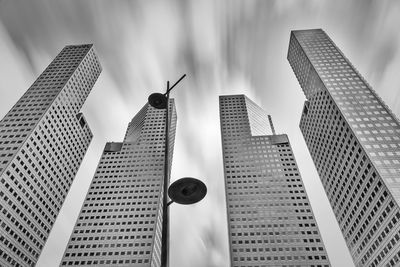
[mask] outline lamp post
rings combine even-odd
[[[169,162],[168,158],[169,152],[169,96],[170,92],[186,75],[185,73],[171,88],[168,80],[166,94],[156,93],[151,94],[148,98],[148,103],[153,107],[159,109],[166,109],[165,129],[164,166],[163,193],[163,213],[162,230],[161,253],[161,267],[168,267],[168,223],[168,206],[174,202],[181,204],[192,204],[197,202],[204,198],[207,192],[206,186],[199,180],[190,177],[182,178],[174,182],[168,190],[168,170]],[[168,202],[167,192],[172,201]]]

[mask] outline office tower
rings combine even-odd
[[[307,99],[302,112],[300,127],[346,242],[356,266],[398,266],[400,257],[400,208],[400,128],[399,121],[322,29],[291,31],[288,55],[288,59]]]
[[[92,138],[92,134],[80,110],[84,102],[102,70],[92,45],[75,45],[65,47],[37,79],[0,122],[0,266],[34,266],[39,256],[87,149]]]
[[[156,109],[146,104],[132,120],[129,124],[123,142],[106,144],[98,166],[62,260],[61,266],[90,266],[147,266],[156,267],[160,266],[162,218],[162,195],[164,171],[165,109]],[[169,167],[172,161],[176,123],[176,114],[174,102],[171,98],[169,105]]]
[[[331,266],[300,175],[288,138],[286,134],[276,135],[270,118],[261,108],[244,95],[220,96],[220,121],[222,137],[228,224],[229,232],[231,263],[231,267],[302,266]]]

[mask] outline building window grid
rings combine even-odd
[[[378,238],[388,232],[394,237],[399,230],[392,222],[396,220],[398,205],[394,205],[394,211],[386,212],[396,199],[400,197],[399,183],[396,179],[400,171],[398,158],[399,138],[399,124],[397,119],[328,37],[321,30],[309,32],[309,37],[304,37],[305,32],[300,31],[292,34],[288,54],[289,61],[293,68],[311,106],[316,107],[314,113],[310,115],[310,109],[306,108],[307,114],[303,114],[300,126],[312,154],[322,181],[339,221],[342,220],[341,226],[354,258],[363,264],[372,266],[385,265],[398,261],[398,253],[392,245],[393,238]],[[351,128],[358,139],[360,143],[356,142],[357,150],[362,150],[362,160],[359,159],[342,170],[343,160],[349,156],[349,148],[344,150],[337,147],[333,149],[325,145],[318,139],[322,134],[326,139],[327,127],[332,120],[329,116],[322,118],[316,110],[326,108],[326,104],[317,104],[318,95],[325,90],[329,91],[330,96],[327,100],[336,102],[332,113],[340,109],[343,123],[347,131]],[[351,195],[351,199],[364,198],[363,201],[351,201],[352,209],[348,209],[351,203],[346,203],[346,197],[339,198],[335,197],[343,191],[348,192],[342,196]],[[305,81],[309,80],[318,75],[324,81],[324,85],[307,84]],[[320,158],[326,155],[329,149],[334,153],[340,152],[338,159]],[[333,182],[335,175],[341,175],[343,179],[335,179],[339,181],[344,180],[348,183]],[[378,179],[383,179],[385,185],[390,184],[390,194],[386,189]],[[353,175],[359,175],[363,177],[362,181],[354,181]],[[328,142],[332,145],[337,145],[333,136]],[[324,165],[325,162],[334,163],[336,161],[342,164],[330,165]],[[365,169],[369,165],[369,174],[361,174]],[[314,69],[314,72],[301,72],[302,69]],[[384,202],[377,199],[385,193]],[[346,209],[340,209],[340,205],[346,205]],[[370,182],[372,173],[374,185]],[[359,218],[360,213],[364,213],[363,218]],[[320,128],[325,129],[325,134],[321,132]],[[354,161],[354,155],[348,159]],[[381,189],[376,189],[379,182]],[[382,224],[378,229],[375,224]],[[310,60],[306,60],[305,52]],[[356,207],[359,213],[354,213]],[[348,176],[351,169],[353,174]],[[385,215],[383,222],[381,215]],[[379,210],[376,206],[380,203]],[[342,216],[347,212],[347,217]],[[349,147],[353,145],[350,141]],[[380,246],[375,245],[377,241]]]
[[[61,191],[65,191],[62,196],[54,197],[55,191],[47,190],[57,183],[56,179],[47,180],[48,175],[43,164],[46,159],[47,153],[38,153],[39,145],[33,145],[29,136],[43,137],[50,136],[48,142],[58,148],[58,144],[67,147],[59,137],[67,138],[63,131],[54,132],[49,130],[45,133],[39,129],[45,124],[52,126],[71,122],[64,112],[70,112],[71,98],[64,99],[64,106],[60,109],[55,110],[53,106],[59,104],[59,100],[68,89],[62,85],[70,75],[63,74],[59,77],[53,73],[59,63],[60,57],[58,56],[16,104],[0,123],[0,152],[13,150],[13,153],[7,155],[0,164],[0,171],[2,171],[1,181],[10,191],[1,191],[1,196],[6,199],[13,198],[13,205],[8,201],[4,201],[3,212],[3,221],[2,228],[12,232],[13,239],[8,241],[3,238],[0,242],[7,245],[10,249],[1,254],[0,262],[16,265],[21,264],[34,265],[46,240],[50,227],[56,216],[69,187],[65,186]],[[83,154],[86,149],[91,138],[91,132],[86,130],[85,137],[78,142],[79,152]],[[90,75],[92,85],[88,88],[85,87],[88,94],[100,71],[98,61],[89,63],[97,65]],[[66,160],[69,171],[69,176],[73,177],[79,164]],[[75,137],[80,131],[72,131],[71,133],[67,132],[68,138],[76,142]],[[68,69],[60,68],[59,74],[73,71],[76,65]],[[79,58],[78,63],[90,48],[89,46]],[[45,111],[49,115],[44,116],[37,125],[38,120],[43,116]],[[69,52],[64,49],[59,55]],[[19,148],[18,156],[13,156]],[[82,95],[81,105],[85,101]],[[15,194],[23,190],[24,194]],[[31,214],[28,219],[24,214]],[[68,55],[65,60],[71,60]],[[57,90],[61,92],[57,97]],[[74,75],[79,74],[78,69]],[[53,105],[48,110],[49,105]]]
[[[69,243],[62,262],[62,266],[75,265],[81,265],[82,260],[90,260],[90,264],[107,266],[108,262],[121,261],[120,266],[140,266],[152,264],[160,266],[161,240],[161,228],[162,180],[164,153],[164,113],[146,105],[129,124],[121,151],[113,153],[104,152],[102,156]],[[174,128],[176,123],[176,115],[173,109],[171,123],[171,143],[173,147]],[[83,245],[94,252],[86,255],[78,255]],[[116,239],[122,246],[115,247]]]
[[[242,115],[249,106],[245,104],[244,98],[238,97],[229,98],[224,96],[220,98],[221,127],[223,142],[228,208],[228,217],[230,228],[233,256],[233,266],[243,266],[239,264],[250,266],[263,266],[262,262],[275,260],[279,262],[294,261],[315,262],[319,260],[322,266],[330,266],[321,243],[320,249],[312,248],[307,245],[305,250],[302,235],[313,236],[313,242],[321,242],[320,237],[301,180],[295,177],[299,177],[297,167],[289,145],[274,145],[264,136],[251,136],[248,118]],[[278,216],[262,215],[262,210],[283,209]],[[273,225],[265,223],[266,219],[282,222],[275,232],[269,229]],[[269,182],[267,188],[260,189],[258,181],[267,178]],[[285,244],[298,244],[291,248],[298,252],[294,257],[292,252],[285,252],[291,246],[284,248]],[[302,230],[298,226],[299,219],[306,223],[308,231]],[[293,216],[295,209],[307,216]],[[279,246],[282,251],[273,252],[270,248]],[[273,253],[268,256],[259,257],[261,251],[265,253]],[[282,237],[271,238],[276,233],[280,233]],[[306,256],[306,251],[313,254]],[[288,190],[292,192],[288,198]],[[268,173],[275,175],[268,177]],[[270,199],[267,203],[264,198]]]

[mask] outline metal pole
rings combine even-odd
[[[168,230],[169,224],[168,207],[170,203],[168,205],[168,188],[169,178],[168,180],[169,172],[169,162],[168,158],[169,154],[169,94],[172,89],[187,75],[185,73],[178,81],[173,84],[171,88],[168,80],[167,83],[167,89],[165,95],[167,99],[166,115],[165,126],[165,145],[164,152],[165,150],[164,165],[164,169],[163,192],[163,214],[162,229],[161,252],[161,267],[168,267],[168,242],[169,232]]]
[[[169,218],[168,213],[168,193],[167,195],[168,189],[168,176],[169,174],[168,169],[169,163],[168,161],[169,147],[169,94],[170,90],[169,85],[169,80],[167,83],[166,99],[167,97],[167,104],[165,120],[165,145],[164,152],[165,150],[164,165],[164,169],[163,192],[163,212],[162,231],[161,254],[161,267],[168,267],[168,234],[169,236],[168,229],[169,226],[168,221]]]

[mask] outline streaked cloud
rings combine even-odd
[[[65,44],[94,43],[104,69],[83,110],[95,136],[39,262],[38,266],[54,266],[59,262],[91,180],[105,142],[122,140],[128,122],[144,104],[149,93],[165,90],[166,80],[175,81],[185,72],[188,76],[172,93],[177,105],[178,123],[172,180],[185,176],[198,177],[207,183],[209,194],[201,203],[188,207],[171,205],[171,262],[173,267],[200,266],[229,266],[222,157],[218,115],[218,95],[244,93],[272,114],[277,131],[288,133],[333,266],[352,266],[351,260],[299,130],[298,124],[304,97],[286,59],[290,29],[323,28],[395,111],[400,115],[400,77],[397,73],[400,66],[399,44],[400,7],[396,1],[326,1],[278,1],[93,1],[10,0],[0,2],[0,71],[7,74],[0,82],[0,112],[4,115]]]

